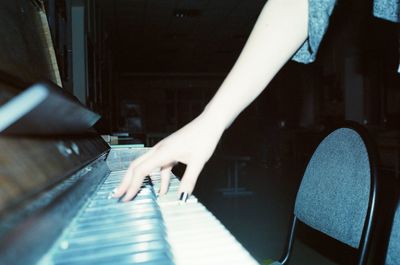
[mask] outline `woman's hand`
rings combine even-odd
[[[161,171],[161,185],[159,193],[161,195],[165,194],[168,190],[172,167],[178,162],[186,164],[186,170],[180,183],[179,194],[183,192],[191,194],[195,186],[198,177],[205,164],[211,156],[225,128],[223,124],[218,124],[218,122],[208,118],[204,115],[200,115],[195,119],[182,128],[158,143],[146,153],[132,162],[129,167],[122,181],[116,191],[114,197],[119,198],[123,196],[122,200],[126,202],[132,199],[139,191],[145,177],[158,167]]]

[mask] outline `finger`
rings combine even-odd
[[[132,177],[128,170],[124,176],[122,180],[118,186],[114,191],[112,196],[115,198],[119,198],[123,195],[124,195],[129,186],[131,182]]]
[[[151,155],[154,151],[154,149],[153,148],[141,156],[131,162],[121,182],[117,188],[116,188],[114,193],[113,196],[115,198],[119,198],[126,193],[127,190],[130,185],[131,181],[133,177],[133,173],[135,172],[136,168],[140,166],[141,163],[151,156]]]
[[[123,202],[127,202],[134,198],[139,191],[143,183],[143,181],[146,175],[148,175],[148,173],[139,169],[139,170],[136,171],[132,178],[132,180],[129,187],[126,192],[126,193],[122,199]]]
[[[168,152],[160,150],[142,161],[139,166],[128,168],[129,174],[125,175],[130,179],[126,181],[127,185],[122,187],[124,189],[122,194],[120,189],[118,195],[116,192],[115,196],[125,194],[123,201],[127,201],[133,198],[137,193],[139,191],[145,177],[151,173],[155,168],[159,168],[165,165],[171,164],[172,162],[167,154]],[[125,184],[125,181],[122,182]]]
[[[167,193],[169,186],[171,176],[171,172],[173,165],[174,164],[171,164],[167,166],[161,168],[160,174],[161,178],[161,183],[159,193],[159,195],[164,195]]]
[[[199,163],[201,164],[188,164],[185,172],[181,181],[181,182],[178,193],[180,194],[184,192],[190,195],[193,191],[197,180],[200,173],[202,169],[204,164]]]

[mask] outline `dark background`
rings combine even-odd
[[[97,128],[103,133],[122,131],[136,133],[128,123],[130,109],[136,107],[142,121],[142,130],[146,133],[169,133],[179,128],[201,112],[205,105],[216,91],[238,56],[265,1],[253,0],[168,0],[164,1],[146,0],[99,0],[95,1],[82,1],[86,11],[86,28],[87,64],[87,91],[86,104],[105,116]],[[346,119],[353,119],[370,126],[395,129],[399,127],[400,76],[396,73],[398,61],[397,25],[372,16],[372,1],[338,1],[327,33],[320,49],[315,63],[306,65],[290,62],[285,66],[268,88],[242,116],[250,123],[257,125],[284,121],[286,126],[307,128]],[[66,87],[72,91],[72,84],[67,84],[71,77],[66,66],[71,65],[65,53],[68,47],[68,31],[59,29],[68,26],[68,6],[75,4],[68,1],[55,1],[55,7],[50,8],[51,26]]]
[[[238,56],[265,2],[260,0],[134,0],[112,0],[76,1],[45,1],[64,88],[74,93],[77,86],[73,84],[73,36],[78,27],[84,28],[84,62],[85,67],[84,98],[80,98],[86,105],[104,116],[96,127],[101,134],[127,133],[127,141],[143,143],[150,146],[188,122],[199,114],[216,91]],[[253,104],[243,112],[232,126],[224,135],[218,150],[223,153],[248,155],[264,164],[275,157],[307,157],[322,131],[345,120],[353,120],[366,126],[374,135],[381,148],[383,160],[387,168],[397,171],[398,157],[394,157],[399,144],[400,110],[400,75],[397,71],[399,61],[398,28],[397,24],[373,17],[372,1],[355,0],[351,1],[337,1],[330,25],[319,50],[316,62],[306,65],[291,61],[286,64],[269,86]],[[82,25],[76,24],[72,27],[73,7],[83,7],[84,15]]]
[[[346,120],[352,120],[364,125],[374,137],[381,157],[380,170],[385,178],[393,180],[400,177],[400,75],[397,71],[399,62],[399,25],[372,17],[372,1],[356,0],[350,1],[338,0],[327,32],[319,50],[316,62],[306,65],[290,61],[282,69],[268,87],[223,135],[215,154],[202,172],[195,193],[201,200],[259,260],[268,257],[278,258],[281,251],[294,197],[307,161],[326,130]],[[44,0],[44,4],[54,46],[63,89],[72,93],[84,104],[103,116],[96,126],[98,133],[125,136],[120,140],[125,143],[141,143],[150,146],[181,127],[199,114],[217,90],[237,58],[266,0]],[[0,5],[0,49],[0,85],[16,82],[32,83],[46,78],[43,69],[50,68],[39,37],[33,33],[38,26],[33,15],[43,2],[38,0],[3,0]],[[226,184],[226,169],[232,167],[232,157],[240,162],[240,185],[253,191],[254,195],[244,198],[225,198],[217,191]],[[302,248],[304,264],[331,264],[318,261],[309,262],[315,255]],[[11,96],[2,92],[0,102],[5,102]],[[181,166],[174,170],[180,176],[185,167]],[[328,251],[327,255],[335,256],[335,252]]]

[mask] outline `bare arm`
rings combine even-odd
[[[160,167],[162,180],[160,194],[164,194],[168,188],[170,173],[173,165],[177,162],[181,162],[187,165],[181,184],[179,192],[192,193],[199,174],[213,152],[223,132],[233,121],[265,88],[280,69],[287,62],[306,39],[307,35],[308,11],[308,0],[269,0],[264,7],[241,54],[230,72],[215,95],[201,114],[191,122],[153,147],[149,152],[132,162],[124,178],[114,196],[119,198],[125,194],[123,200],[127,201],[133,198],[139,190],[145,176],[155,169]]]
[[[269,0],[263,9],[249,37],[247,42],[234,66],[213,98],[207,106],[205,113],[206,115],[215,116],[217,113],[219,121],[228,126],[239,114],[244,109],[260,94],[286,62],[288,61],[305,40],[307,36],[308,8],[308,0]]]

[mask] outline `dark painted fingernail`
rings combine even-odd
[[[180,195],[179,201],[180,200],[182,202],[186,202],[188,200],[189,196],[190,195],[186,192],[182,192]]]

